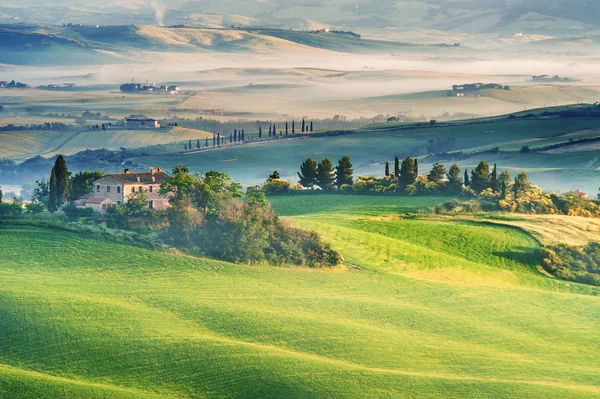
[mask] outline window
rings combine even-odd
[[[116,187],[116,192],[119,193],[121,193],[121,187],[119,186]]]
[[[136,192],[135,191],[135,187],[132,187],[132,193]]]
[[[120,206],[121,205],[121,201],[117,201],[117,205]]]
[[[109,193],[110,193],[111,186],[107,186],[107,188],[106,192]]]
[[[149,209],[154,209],[154,201],[150,200],[148,204]]]
[[[153,186],[149,186],[149,192],[151,192],[152,194],[153,190]]]
[[[99,192],[100,192],[100,185],[97,185],[96,191]]]
[[[106,204],[102,204],[102,210],[106,210],[107,209],[107,205]]]

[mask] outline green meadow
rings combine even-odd
[[[54,229],[5,223],[0,228],[0,398],[361,398],[596,398],[600,396],[600,299],[596,288],[555,280],[538,272],[531,254],[540,244],[528,233],[514,227],[455,219],[441,220],[398,216],[446,200],[442,198],[410,198],[322,195],[271,198],[274,208],[296,225],[317,230],[345,256],[344,266],[330,270],[231,264],[213,260],[147,250]]]

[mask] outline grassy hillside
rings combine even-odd
[[[553,119],[517,120],[499,119],[484,123],[462,124],[444,127],[404,128],[400,126],[390,126],[387,130],[369,131],[336,137],[314,138],[276,143],[218,149],[200,153],[156,156],[137,158],[136,161],[148,166],[157,165],[167,168],[179,163],[188,164],[193,171],[216,169],[223,170],[246,185],[262,183],[274,169],[279,169],[283,178],[297,181],[296,173],[301,162],[310,157],[320,160],[327,156],[335,162],[344,155],[349,155],[353,162],[355,175],[383,175],[385,161],[392,161],[396,155],[406,153],[416,157],[428,154],[422,146],[430,140],[444,140],[452,137],[456,139],[456,150],[464,151],[466,155],[458,163],[463,168],[473,168],[483,159],[497,163],[500,170],[509,169],[513,174],[525,170],[530,174],[531,180],[546,189],[562,192],[577,188],[593,193],[597,192],[600,162],[595,151],[584,148],[577,152],[520,154],[519,149],[526,144],[535,149],[538,143],[568,142],[571,138],[584,137],[597,137],[598,120],[590,119]],[[495,154],[481,154],[480,152],[498,146],[503,152]],[[422,162],[421,173],[426,173],[431,163]],[[448,165],[455,161],[442,161]]]
[[[527,234],[513,228],[458,221],[401,220],[386,214],[419,208],[421,199],[367,198],[360,204],[351,196],[277,198],[273,204],[282,214],[294,214],[292,223],[320,230],[347,258],[346,266],[332,271],[235,265],[209,260],[159,253],[54,230],[28,226],[0,225],[0,277],[3,283],[0,289],[0,396],[14,398],[193,398],[216,397],[296,398],[315,397],[372,398],[592,398],[598,396],[599,300],[588,287],[555,281],[538,273],[531,263],[531,254],[539,244]],[[327,213],[311,214],[314,202],[334,204]]]

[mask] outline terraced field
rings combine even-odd
[[[324,234],[346,258],[345,266],[332,270],[235,265],[217,261],[165,254],[40,227],[1,224],[0,233],[0,397],[21,398],[330,398],[596,398],[600,393],[600,369],[596,360],[600,353],[600,300],[591,287],[556,281],[537,272],[530,256],[539,244],[527,233],[509,226],[495,226],[457,220],[440,221],[397,218],[397,214],[423,207],[420,199],[383,198],[335,196],[300,196],[273,198],[273,206],[297,225],[314,228]]]

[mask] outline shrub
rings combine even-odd
[[[290,192],[290,185],[288,181],[279,179],[273,179],[268,181],[263,185],[262,189],[265,193],[270,194],[282,194]]]
[[[76,206],[72,204],[70,204],[62,208],[63,212],[64,211],[66,216],[71,218],[84,217],[89,217],[93,215],[95,211],[91,208],[81,208]]]
[[[549,273],[560,279],[576,282],[584,284],[600,286],[600,243],[591,243],[585,246],[572,246],[565,244],[558,244],[544,247],[536,251],[536,256],[544,269]]]
[[[16,203],[0,203],[0,218],[9,218],[16,217],[21,215],[23,210],[21,206],[22,205],[20,205]]]
[[[36,202],[31,202],[26,205],[27,212],[33,214],[38,214],[43,212],[44,210],[44,206],[42,203]]]

